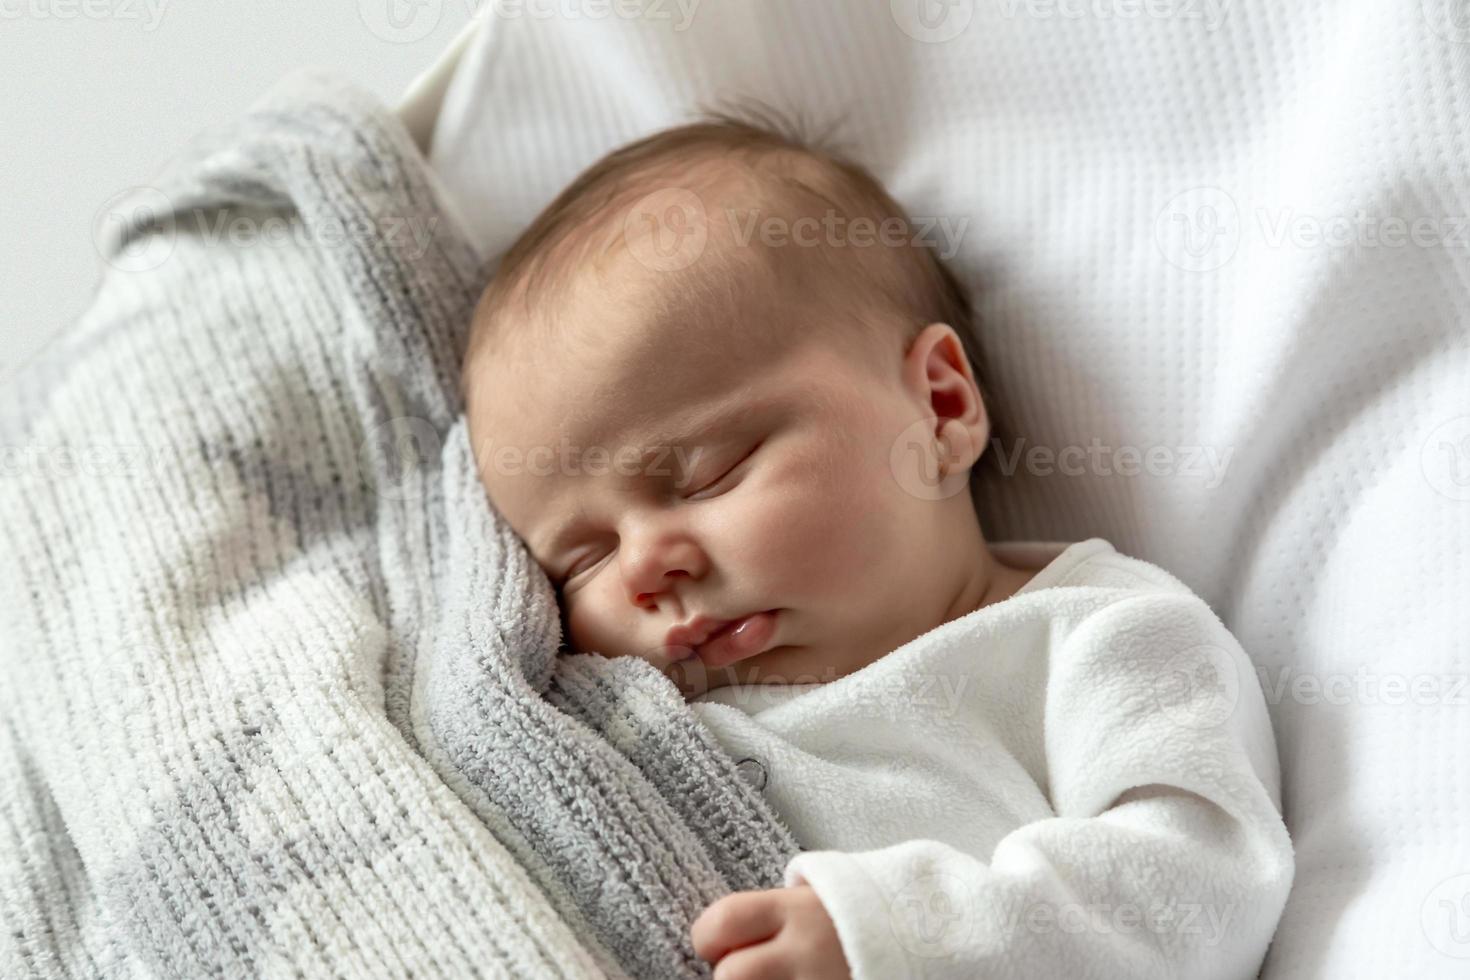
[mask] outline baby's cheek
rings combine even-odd
[[[808,594],[818,591],[846,592],[854,579],[881,566],[884,555],[892,546],[887,534],[886,505],[859,467],[838,467],[823,459],[777,475],[754,500],[746,525],[749,530],[750,559],[788,586]]]
[[[563,623],[567,642],[579,652],[595,652],[608,656],[616,656],[631,652],[626,648],[627,638],[619,635],[618,624],[611,621],[613,607],[607,597],[598,597],[597,593],[608,587],[600,581],[587,583],[579,591],[574,601],[563,601]]]

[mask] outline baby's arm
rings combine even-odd
[[[1232,978],[1255,977],[1283,907],[1295,869],[1290,841],[1274,800],[1279,775],[1265,702],[1248,659],[1203,601],[1194,596],[1160,595],[1127,599],[1091,616],[1053,653],[1042,718],[1047,771],[1046,788],[1056,816],[1020,827],[1001,840],[987,862],[934,840],[915,840],[867,852],[812,851],[796,855],[785,869],[787,886],[810,885],[828,912],[854,977]]]

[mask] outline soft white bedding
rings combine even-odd
[[[974,287],[984,348],[1011,436],[998,447],[1013,475],[984,493],[986,530],[993,539],[1108,537],[1122,550],[1171,570],[1214,606],[1256,662],[1280,742],[1285,810],[1297,850],[1297,879],[1263,977],[1463,977],[1470,967],[1470,415],[1470,23],[1454,0],[1235,0],[819,0],[706,3],[630,0],[601,6],[491,5],[451,78],[433,130],[431,159],[482,253],[493,256],[577,172],[606,150],[726,96],[753,95],[821,122],[845,114],[852,149],[917,217],[947,221],[956,270]]]

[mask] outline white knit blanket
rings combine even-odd
[[[467,322],[484,279],[401,124],[372,97],[323,75],[291,77],[236,123],[198,140],[163,174],[120,207],[107,273],[88,313],[0,403],[0,667],[0,976],[617,976],[708,976],[687,942],[692,917],[726,891],[776,886],[796,844],[659,673],[642,661],[556,655],[561,627],[551,586],[486,499],[475,475],[455,383]]]

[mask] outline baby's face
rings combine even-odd
[[[609,303],[588,295],[569,304],[570,322],[596,324],[579,342],[515,357],[514,367],[496,362],[469,425],[482,479],[493,502],[559,588],[569,646],[577,651],[643,658],[668,674],[688,697],[731,683],[821,683],[852,672],[966,610],[955,607],[978,560],[964,535],[952,531],[956,500],[924,500],[904,488],[889,462],[897,439],[930,412],[924,370],[894,357],[886,373],[803,332],[795,308],[787,340],[755,342],[738,328],[745,311],[730,310],[730,323],[665,322],[638,312],[642,303]],[[736,623],[755,615],[745,630],[695,646],[701,623]]]

